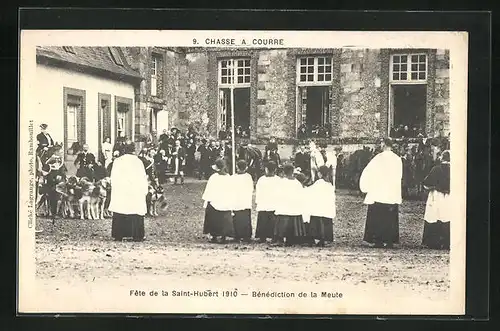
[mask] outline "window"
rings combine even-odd
[[[332,57],[307,57],[299,58],[298,63],[298,72],[299,82],[304,83],[330,83],[332,80],[332,72],[333,64]]]
[[[117,115],[117,130],[118,136],[121,136],[122,133],[126,135],[125,132],[125,122],[126,116],[125,118],[125,113],[121,112],[118,112]]]
[[[68,99],[67,110],[67,142],[69,146],[78,141],[78,125],[77,127],[78,115],[79,107],[80,107],[78,103],[73,101],[70,101],[71,96],[70,95]]]
[[[76,53],[73,47],[69,46],[63,46],[63,50],[67,52],[72,54],[76,54]]]
[[[132,107],[133,101],[132,99],[115,96],[115,107],[116,111],[115,116],[115,133],[118,137],[122,135],[128,138],[133,139],[133,112]]]
[[[233,122],[232,117],[234,114],[234,131],[236,137],[250,137],[250,97],[251,75],[251,62],[249,58],[237,58],[235,59],[223,59],[219,61],[219,87],[218,92],[219,96],[218,117],[218,131],[219,139],[224,139],[225,135],[231,131],[231,127]]]
[[[398,54],[392,55],[391,62],[391,81],[426,81],[427,77],[427,58],[426,54]]]
[[[109,50],[112,58],[116,65],[120,66],[124,66],[124,64],[117,49],[113,47],[109,47]]]
[[[161,57],[158,55],[152,55],[150,66],[151,80],[150,78],[151,94],[153,96],[158,96],[158,87],[161,76],[160,73],[161,68],[160,70]]]
[[[158,128],[158,113],[159,109],[151,108],[150,111],[150,133],[156,133]]]
[[[224,59],[219,62],[219,85],[246,85],[250,84],[250,59]]]
[[[86,127],[85,122],[86,100],[85,102],[86,91],[67,87],[63,87],[63,111],[64,117],[63,121],[64,125],[64,136],[63,144],[65,152],[64,155],[65,161],[70,161],[75,157],[78,150],[86,141]]]

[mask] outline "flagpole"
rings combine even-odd
[[[234,86],[231,86],[231,136],[232,156],[231,154],[232,160],[232,174],[236,173],[236,164],[235,158],[236,160],[235,153],[235,130],[234,109]],[[234,67],[233,69],[233,75],[234,73]]]

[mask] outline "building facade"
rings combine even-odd
[[[55,141],[63,144],[65,162],[70,171],[74,170],[72,164],[76,156],[72,147],[78,145],[88,144],[90,151],[97,155],[101,150],[101,144],[108,136],[113,144],[116,137],[122,133],[126,136],[133,138],[135,134],[135,96],[142,80],[141,76],[130,67],[121,49],[112,47],[37,47],[36,88],[38,122],[48,124],[48,130]]]
[[[161,130],[174,126],[184,130],[191,125],[200,133],[215,138],[220,129],[231,125],[233,109],[235,125],[249,132],[245,136],[256,145],[262,143],[271,136],[275,136],[284,144],[296,144],[300,127],[321,128],[329,134],[327,140],[330,144],[349,143],[370,143],[381,137],[389,136],[393,127],[406,126],[411,130],[419,130],[423,136],[430,137],[449,134],[449,52],[443,49],[231,49],[205,48],[126,48],[124,52],[132,65],[144,79],[136,99],[136,133],[144,135],[149,133],[160,134]]]

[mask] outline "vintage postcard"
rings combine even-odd
[[[461,315],[465,313],[467,78],[468,34],[462,32],[206,31],[21,30],[20,70],[19,185],[19,313],[78,313],[297,314],[396,314]]]

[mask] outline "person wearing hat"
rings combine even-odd
[[[386,137],[381,144],[383,151],[375,156],[364,169],[360,177],[360,181],[359,185],[361,192],[366,193],[364,203],[368,205],[364,237],[364,241],[372,244],[376,247],[393,247],[393,245],[399,243],[399,206],[402,201],[402,175],[403,167],[401,158],[392,151],[392,140]]]
[[[228,175],[224,160],[219,158],[211,168],[215,171],[210,177],[206,185],[202,198],[204,201],[205,214],[203,230],[203,234],[209,234],[211,237],[210,242],[215,243],[220,236],[222,243],[226,242],[227,237],[234,237],[234,231],[232,215],[232,211],[234,199],[234,193],[227,189],[232,185],[231,176]]]
[[[50,147],[54,146],[54,142],[47,130],[48,125],[46,124],[41,124],[40,127],[41,131],[37,136],[38,147],[37,148],[37,154],[40,155],[42,150],[47,151],[49,147]]]
[[[434,166],[423,182],[424,187],[429,190],[424,217],[424,227],[422,241],[422,245],[432,249],[449,249],[450,243],[450,221],[452,217],[450,213],[453,208],[450,198],[450,152],[447,150],[442,153],[440,164]]]
[[[120,241],[124,238],[131,237],[135,241],[142,241],[145,235],[144,222],[144,216],[147,212],[146,199],[148,191],[148,181],[143,162],[135,155],[135,147],[133,143],[125,144],[124,150],[125,154],[114,160],[110,178],[111,180],[111,196],[108,210],[113,213],[112,228],[111,235],[116,241]]]
[[[86,143],[83,146],[83,150],[79,153],[74,162],[74,164],[77,168],[76,176],[80,178],[85,177],[93,181],[93,168],[96,162],[95,156],[88,151],[89,147]]]

